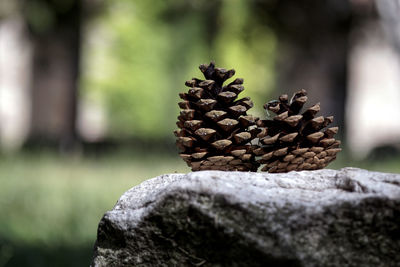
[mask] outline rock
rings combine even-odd
[[[186,174],[167,174],[146,181],[124,193],[113,209],[105,214],[100,221],[92,266],[400,266],[400,175],[374,172],[352,168],[337,170],[326,170],[294,172],[281,174],[205,171]]]

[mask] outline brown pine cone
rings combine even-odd
[[[212,61],[209,65],[203,64],[199,67],[204,75],[205,80],[194,78],[184,83],[190,88],[188,92],[179,94],[183,101],[178,104],[181,110],[177,125],[181,129],[174,132],[177,138],[176,144],[181,151],[180,156],[194,171],[202,170],[249,171],[256,171],[259,165],[255,159],[251,142],[260,131],[255,124],[258,118],[247,114],[247,110],[254,106],[249,97],[237,99],[239,93],[244,90],[243,79],[238,78],[223,87],[224,82],[236,73],[233,69],[216,68]]]
[[[314,117],[320,110],[320,104],[318,103],[310,107],[300,114],[303,106],[307,100],[307,92],[303,89],[294,94],[290,102],[286,94],[280,96],[278,100],[271,101],[264,105],[265,110],[274,112],[276,115],[272,120],[260,120],[256,123],[262,131],[258,134],[260,147],[254,150],[255,155],[260,156],[258,162],[265,165],[261,171],[276,172],[284,172],[306,170],[314,170],[323,168],[336,158],[336,154],[342,149],[339,146],[341,142],[333,137],[338,131],[338,127],[324,128],[333,122],[333,116],[327,117],[320,116]]]

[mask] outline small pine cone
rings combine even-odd
[[[192,169],[192,171],[207,170],[246,171],[256,171],[259,165],[255,159],[251,142],[260,131],[256,125],[258,118],[247,114],[247,110],[254,106],[249,97],[237,99],[239,93],[244,90],[243,79],[238,78],[223,87],[224,82],[235,74],[235,69],[228,70],[221,68],[216,68],[212,61],[209,65],[203,64],[199,66],[206,80],[194,78],[184,84],[190,88],[188,92],[179,94],[183,101],[178,104],[181,110],[177,125],[180,129],[174,132],[177,139],[176,143],[181,152],[180,156]]]
[[[325,128],[333,121],[333,116],[327,117],[320,116],[314,117],[320,110],[320,104],[318,103],[310,107],[300,114],[303,106],[307,100],[307,92],[304,90],[300,90],[293,95],[292,99],[288,102],[288,94],[281,95],[278,100],[271,101],[264,105],[265,110],[274,112],[276,115],[272,120],[260,120],[256,123],[262,131],[258,134],[260,147],[254,150],[255,155],[260,156],[258,162],[265,165],[261,171],[276,172],[283,172],[321,169],[325,167],[336,158],[336,154],[342,149],[339,146],[341,142],[333,137],[338,132],[338,127]]]

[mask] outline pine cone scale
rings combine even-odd
[[[301,115],[300,113],[308,99],[306,90],[300,90],[294,94],[289,102],[287,94],[281,95],[278,100],[271,101],[264,105],[264,108],[277,114],[273,119],[265,120],[259,120],[256,125],[262,129],[259,136],[260,140],[259,148],[254,151],[255,155],[260,156],[258,160],[260,164],[265,164],[262,171],[275,172],[282,172],[319,169],[325,167],[336,158],[336,154],[342,150],[339,148],[340,142],[333,137],[338,131],[338,127],[332,127],[322,130],[333,122],[333,117],[314,116],[320,111],[320,102],[308,108]]]
[[[225,81],[234,75],[236,71],[216,67],[212,61],[210,64],[203,64],[199,67],[204,76],[204,80],[196,78],[186,81],[185,85],[189,87],[188,92],[178,94],[182,100],[178,104],[181,110],[176,124],[180,130],[174,131],[181,158],[195,171],[202,170],[223,170],[256,171],[260,164],[264,164],[262,171],[275,172],[281,172],[318,169],[325,167],[336,158],[337,153],[341,151],[340,146],[341,142],[333,137],[338,133],[338,127],[328,127],[333,121],[333,117],[316,116],[321,109],[320,102],[304,109],[308,99],[306,90],[301,90],[295,93],[290,100],[287,94],[280,95],[278,99],[265,103],[264,108],[276,114],[272,119],[262,120],[246,113],[253,107],[253,103],[248,97],[238,98],[239,94],[244,90],[243,79],[237,78],[224,86]],[[252,144],[253,140],[258,140],[258,144]]]
[[[242,98],[237,100],[238,94],[244,90],[243,79],[238,78],[223,87],[224,82],[235,74],[235,71],[215,67],[214,63],[200,65],[200,69],[206,80],[193,78],[184,84],[189,87],[189,91],[178,95],[184,100],[178,103],[181,109],[177,124],[180,130],[174,132],[177,137],[177,145],[181,152],[181,157],[194,171],[203,170],[224,170],[255,171],[259,165],[256,161],[252,149],[251,141],[258,133],[258,129],[249,127],[256,124],[258,118],[246,114],[253,104],[249,98]]]

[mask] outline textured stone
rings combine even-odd
[[[100,221],[92,266],[297,266],[400,266],[400,175],[373,172],[352,168],[347,168],[337,171],[328,169],[315,171],[289,172],[281,174],[205,171],[186,174],[168,174],[151,179],[127,191],[119,200],[112,211],[107,212]]]

